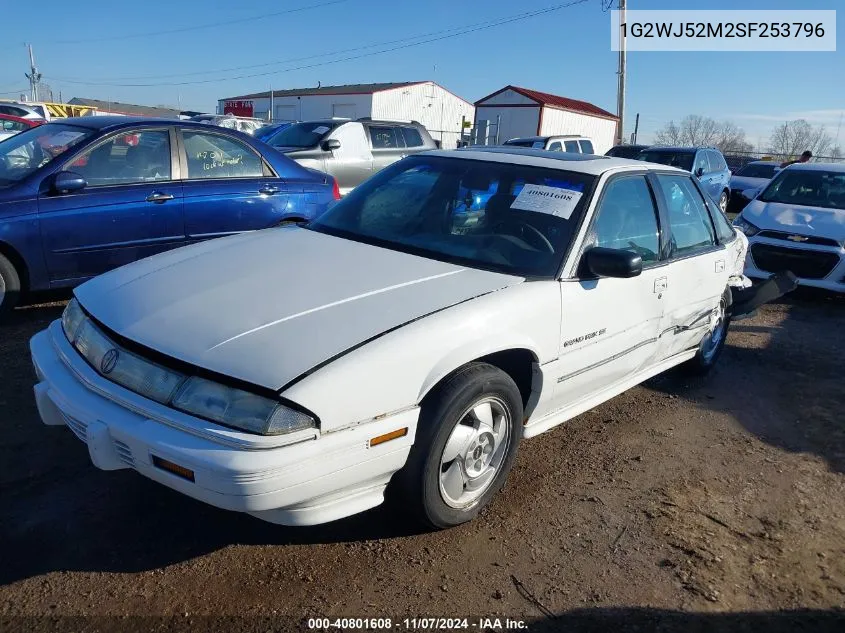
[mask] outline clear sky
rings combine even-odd
[[[167,105],[213,112],[218,98],[275,88],[389,81],[434,80],[471,102],[509,83],[585,100],[615,112],[617,54],[610,51],[610,17],[596,0],[500,26],[464,33],[460,30],[563,3],[567,0],[287,0],[265,3],[204,0],[147,0],[133,3],[97,0],[74,3],[43,0],[38,15],[4,25],[0,53],[0,94],[10,98],[27,85],[28,60],[24,42],[32,42],[43,79],[66,100],[76,96],[148,105]],[[773,126],[787,119],[804,118],[815,124],[824,124],[835,137],[845,106],[845,44],[839,27],[836,53],[630,53],[628,59],[628,123],[640,112],[640,139],[647,141],[666,121],[692,113],[733,121],[745,129],[751,143],[765,142]],[[841,27],[845,1],[837,0],[628,0],[629,9],[841,9],[837,26]],[[449,35],[445,39],[377,54],[370,53]],[[279,14],[302,6],[314,8]],[[845,145],[845,122],[839,143]],[[326,64],[349,56],[358,58]]]

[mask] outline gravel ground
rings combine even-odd
[[[0,332],[0,630],[150,630],[282,630],[305,627],[302,618],[329,616],[392,617],[399,631],[406,616],[470,617],[469,630],[486,630],[482,617],[522,620],[531,631],[845,631],[845,299],[802,293],[763,309],[757,317],[734,324],[718,368],[706,379],[691,381],[672,374],[650,381],[545,435],[525,442],[505,489],[477,521],[445,532],[421,533],[381,509],[316,528],[284,528],[200,504],[127,471],[107,473],[92,468],[83,445],[68,430],[41,425],[34,406],[27,339],[61,313],[61,302],[19,310]]]

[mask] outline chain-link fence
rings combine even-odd
[[[769,160],[779,165],[784,162],[790,160],[797,160],[800,155],[789,155],[777,153],[753,152],[732,152],[724,154],[724,156],[729,168],[733,173],[737,172],[750,162],[761,160]],[[845,157],[841,156],[836,157],[832,156],[814,156],[810,162],[845,162]]]

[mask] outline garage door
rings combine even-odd
[[[293,121],[297,121],[296,110],[296,105],[275,105],[274,120],[278,122]]]
[[[333,104],[333,110],[332,117],[340,117],[353,119],[357,118],[356,113],[356,108],[355,104]]]

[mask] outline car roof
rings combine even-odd
[[[815,162],[813,163],[795,163],[784,168],[785,169],[807,171],[825,171],[845,173],[845,163],[833,163]]]
[[[510,142],[533,142],[546,141],[553,138],[580,139],[590,140],[585,137],[580,135],[565,135],[561,134],[561,135],[534,136],[520,137],[513,138],[503,142],[506,144]]]
[[[169,118],[130,116],[102,116],[89,116],[55,119],[47,125],[58,123],[77,126],[100,131],[110,129],[118,129],[126,127],[156,127],[177,124],[183,127],[189,127],[206,130],[211,129],[216,131],[223,130],[240,134],[238,130],[211,125],[197,121]]]
[[[619,169],[644,169],[674,171],[681,173],[689,173],[676,168],[634,160],[596,155],[545,150],[512,146],[494,146],[492,147],[475,147],[450,150],[436,150],[425,152],[425,155],[439,156],[453,158],[533,166],[578,172],[593,175],[599,175],[608,171]]]
[[[745,166],[752,165],[772,165],[778,168],[779,164],[777,161],[769,160],[754,160],[754,161],[747,162]]]
[[[708,147],[686,146],[648,146],[649,151],[672,152],[686,152],[691,153],[697,151],[701,149],[715,149]]]

